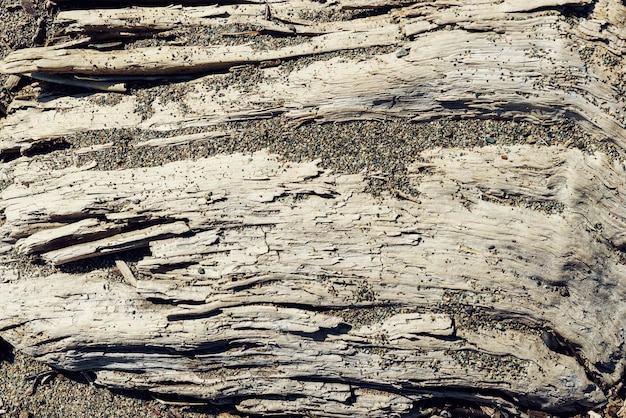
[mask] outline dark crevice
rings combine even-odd
[[[395,9],[404,7],[415,2],[406,2],[405,4],[391,5],[384,5],[373,7],[367,8],[363,8],[357,12],[354,8],[355,12],[352,16],[352,20],[378,16],[385,15],[391,11]],[[344,10],[350,10],[350,7],[343,7]]]
[[[190,320],[205,319],[213,317],[218,315],[222,313],[222,309],[212,309],[206,311],[186,313],[176,314],[171,314],[167,316],[167,321],[172,322]]]
[[[6,149],[1,151],[0,152],[0,162],[6,163],[15,160],[20,157],[22,156],[22,155],[19,149]]]
[[[119,252],[76,261],[64,264],[57,267],[59,271],[66,273],[83,274],[91,272],[95,270],[110,268],[115,267],[115,259],[121,259],[127,262],[136,262],[152,254],[147,246],[139,248]]]
[[[203,305],[207,303],[204,301],[184,299],[174,299],[154,297],[147,297],[146,299],[147,301],[156,305],[170,305],[174,306],[181,305]]]
[[[30,320],[23,320],[17,323],[12,323],[3,327],[0,327],[0,332],[8,331],[14,329],[19,328],[32,321]]]
[[[342,323],[333,328],[322,328],[316,332],[312,332],[292,331],[288,333],[299,336],[305,338],[309,338],[315,341],[322,342],[326,340],[329,335],[333,335],[337,336],[347,334],[352,328],[352,326],[348,324]]]
[[[462,341],[462,338],[458,337],[455,335],[438,335],[427,333],[419,333],[415,335],[429,337],[433,339],[445,342],[455,342]]]
[[[55,343],[61,341],[65,340],[72,337],[65,335],[67,336],[61,336],[53,338],[42,340],[32,344],[33,347],[37,347]]]
[[[471,387],[450,385],[445,387],[437,386],[416,386],[410,382],[402,385],[380,385],[358,379],[322,378],[315,376],[298,376],[297,381],[348,384],[353,388],[370,389],[405,396],[418,395],[426,400],[414,402],[413,412],[419,408],[426,409],[430,406],[443,405],[447,403],[454,405],[493,405],[492,398],[498,398],[512,405],[520,406],[520,401],[506,391]],[[524,403],[531,407],[540,409],[545,401],[540,396],[528,397]],[[564,406],[557,411],[563,413],[575,413],[586,409],[590,405],[574,405],[570,407]],[[352,396],[344,403],[349,404],[356,402],[356,394],[352,389]],[[486,398],[484,403],[468,401],[467,398]],[[416,379],[415,384],[419,385],[420,381]]]
[[[478,33],[476,34],[485,33],[491,33],[502,34],[506,32],[504,29],[496,28],[479,28],[460,26],[461,29],[466,32],[471,33]]]
[[[334,199],[340,193],[334,192],[325,193],[307,192],[293,193],[289,192],[285,192],[278,195],[273,198],[272,202],[275,202],[287,197],[291,197],[297,200],[299,199],[303,199],[310,196],[316,196],[325,199]],[[306,181],[319,176],[311,176],[300,180],[304,183]],[[268,225],[272,225],[271,223]]]
[[[351,386],[350,389],[350,396],[346,399],[345,404],[348,405],[353,405],[356,401],[357,399],[354,387]]]
[[[59,215],[57,214],[50,214],[48,219],[46,219],[43,223],[47,221],[52,222],[67,223],[71,223],[83,220],[90,218],[94,218],[102,221],[106,221],[106,214],[102,211],[95,212],[96,208],[91,208],[85,213],[76,213]],[[20,235],[19,238],[23,238]]]
[[[145,344],[136,344],[119,342],[124,345],[101,344],[77,347],[67,346],[65,350],[70,351],[75,349],[85,354],[102,352],[105,353],[150,355],[181,356],[189,358],[193,358],[197,356],[218,354],[226,352],[233,349],[244,350],[254,348],[260,345],[248,342],[224,340],[205,342],[185,348],[181,347],[177,348],[166,346],[160,346]],[[109,360],[117,364],[121,362],[135,363],[136,359],[131,356],[123,359],[117,356],[108,360],[106,356],[94,361],[98,364],[92,364],[86,369],[107,369]],[[89,356],[85,356],[85,363],[93,363],[94,359]]]
[[[588,19],[590,18],[595,8],[597,2],[594,1],[586,5],[566,5],[559,8],[558,9],[563,16],[568,17],[572,17]]]
[[[170,224],[182,221],[182,219],[160,218],[150,218],[151,214],[146,214],[146,218],[131,218],[127,219],[128,225],[122,227],[121,233],[130,232],[154,226]],[[107,210],[110,212],[116,212],[115,208]],[[194,233],[187,232],[186,234],[192,234],[185,236],[190,236]],[[181,237],[184,234],[180,234]]]
[[[206,319],[223,313],[221,309],[210,309],[210,310],[186,313],[168,315],[167,319],[172,322],[177,321],[199,319]],[[289,303],[272,303],[264,305],[269,305],[279,307],[297,309],[313,312],[325,313],[339,307],[327,306],[314,306],[305,304]],[[254,305],[260,305],[254,301],[250,303],[243,303],[236,305],[240,307]]]
[[[613,358],[608,362],[598,362],[594,364],[595,368],[602,373],[609,374],[611,374],[615,372],[616,368],[616,364],[620,361],[621,361],[621,358]]]
[[[339,305],[334,305],[316,306],[298,303],[277,303],[271,305],[287,308],[291,308],[305,310],[313,312],[326,313],[334,315],[343,311],[370,311],[377,308],[385,309],[387,308],[392,309],[400,305],[381,303],[372,303],[366,306],[346,306],[345,304]]]
[[[550,350],[554,352],[572,357],[574,357],[575,350],[581,347],[568,341],[558,333],[551,329],[547,329],[542,331],[542,338],[545,344]]]
[[[237,280],[235,276],[231,276],[231,283],[228,288],[230,292],[239,292],[248,289],[269,284],[281,280],[277,278],[265,279],[259,282],[255,281],[246,283],[243,283],[239,286],[231,284]],[[248,276],[244,276],[242,280],[245,280],[249,278]]]
[[[162,274],[167,273],[173,270],[184,269],[192,265],[198,264],[194,260],[189,262],[182,262],[176,263],[162,264],[150,270],[150,274],[160,273]]]
[[[13,346],[6,341],[4,339],[0,338],[0,363],[4,362],[5,361],[12,363],[13,362],[15,357],[14,355]]]
[[[592,405],[572,404],[555,406],[551,411],[544,408],[545,403],[545,399],[541,397],[541,392],[536,392],[532,395],[527,395],[523,401],[517,398],[518,395],[511,394],[505,391],[492,389],[485,389],[473,387],[457,386],[448,385],[444,388],[435,386],[431,387],[426,386],[415,390],[405,388],[399,393],[406,394],[410,394],[427,395],[429,399],[415,402],[414,406],[424,408],[430,405],[436,405],[449,402],[457,405],[465,402],[472,403],[466,398],[477,398],[484,397],[488,399],[483,405],[493,405],[490,398],[498,398],[512,405],[519,407],[523,404],[528,408],[551,412],[569,415],[585,411]]]
[[[524,10],[522,13],[539,13],[544,12],[557,11],[566,17],[574,17],[589,18],[593,11],[595,7],[595,1],[589,4],[585,5],[574,4],[570,4],[558,7],[551,5],[537,7]]]
[[[469,108],[468,107],[467,103],[460,101],[440,101],[441,106],[447,109],[454,110],[466,110]]]

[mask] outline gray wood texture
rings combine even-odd
[[[217,403],[230,402],[243,413],[399,417],[420,402],[444,396],[494,405],[514,413],[525,407],[567,413],[601,404],[624,375],[626,302],[625,163],[603,152],[587,153],[574,147],[527,145],[427,149],[409,162],[407,180],[415,194],[387,192],[375,197],[367,191],[368,173],[346,175],[323,169],[319,162],[289,162],[266,151],[178,161],[161,166],[106,170],[92,164],[55,170],[44,158],[21,157],[0,165],[1,179],[8,183],[0,199],[2,255],[0,336],[36,358],[62,369],[95,371],[98,385],[188,396]],[[292,70],[264,67],[262,79],[245,91],[229,86],[219,100],[207,81],[217,74],[186,82],[185,111],[155,102],[148,119],[136,113],[137,93],[124,96],[105,107],[92,97],[114,97],[114,92],[50,97],[46,100],[14,100],[0,127],[0,150],[13,153],[73,133],[114,127],[164,131],[191,126],[224,125],[224,131],[148,140],[137,146],[166,147],[229,135],[227,122],[281,115],[295,123],[395,118],[418,122],[442,117],[523,119],[544,125],[571,118],[594,140],[624,147],[624,101],[618,90],[624,67],[587,63],[579,54],[581,48],[599,48],[623,64],[626,7],[618,1],[412,2],[361,1],[269,3],[274,21],[264,18],[265,4],[62,11],[57,18],[66,30],[87,40],[13,52],[1,65],[3,73],[101,77],[107,84],[126,74],[139,78],[211,70],[373,46],[391,46],[392,52],[365,58],[338,57],[306,63]],[[99,34],[124,32],[125,41],[142,32],[244,23],[284,36],[306,36],[302,44],[258,51],[249,46],[200,47],[175,45],[104,52],[86,46]],[[116,254],[119,277],[104,269],[82,274],[58,272],[45,278],[22,276],[11,257],[31,257],[56,266]],[[304,10],[373,10],[389,6],[387,13],[323,23],[294,17]],[[573,23],[562,8],[593,4],[593,12]],[[122,257],[136,248],[147,252],[131,269]]]

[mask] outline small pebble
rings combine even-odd
[[[406,56],[409,54],[407,50],[403,49],[400,49],[400,50],[396,52],[396,57],[399,58]]]

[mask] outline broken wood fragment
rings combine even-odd
[[[110,238],[104,238],[82,244],[73,245],[46,252],[42,254],[42,258],[55,265],[59,265],[101,255],[127,251],[147,246],[150,241],[160,237],[166,237],[185,233],[190,230],[184,222],[176,222],[158,225],[138,230],[120,233]]]
[[[258,51],[248,46],[180,47],[168,46],[133,49],[122,51],[99,51],[75,49],[60,49],[56,47],[47,47],[33,48],[14,51],[6,57],[0,70],[6,74],[50,73],[102,75],[145,75],[205,73],[224,70],[236,65],[247,64],[254,64],[264,61],[291,59],[304,56],[346,50],[393,44],[399,36],[394,26],[374,29],[367,33],[356,35],[350,32],[336,34],[332,36],[322,35],[305,42],[295,47],[287,46],[274,50]]]
[[[175,108],[159,101],[144,104],[131,95],[105,111],[98,104],[70,96],[7,109],[9,116],[0,126],[0,150],[26,150],[34,143],[65,135],[83,128],[83,120],[91,120],[91,129],[122,128],[170,130],[190,126],[203,126],[282,115],[298,123],[309,121],[336,121],[397,118],[424,121],[442,117],[467,118],[503,118],[553,125],[564,118],[574,118],[590,135],[599,136],[622,146],[626,137],[623,100],[618,90],[624,66],[616,65],[609,71],[585,61],[578,51],[605,48],[599,40],[605,34],[611,34],[611,54],[620,53],[619,13],[609,6],[595,8],[612,18],[605,27],[566,23],[559,15],[533,12],[535,3],[507,2],[498,5],[497,12],[489,13],[476,1],[446,9],[420,6],[393,9],[395,20],[385,15],[375,16],[377,25],[349,31],[354,21],[334,22],[343,25],[343,30],[313,37],[300,45],[258,50],[249,45],[200,47],[180,46],[163,46],[104,52],[78,48],[76,44],[18,51],[6,58],[3,64],[6,72],[24,73],[33,70],[64,74],[82,73],[107,74],[111,77],[145,77],[149,74],[219,71],[245,64],[257,64],[266,76],[251,81],[243,92],[236,88],[218,89],[222,75],[211,75],[185,85],[190,93],[180,99],[181,105]],[[297,57],[383,44],[397,49],[392,52],[363,57],[323,59],[292,70],[282,65],[276,69],[267,68]],[[150,116],[144,121],[132,109],[148,106]],[[614,55],[615,63],[625,61],[623,55]],[[512,13],[519,13],[513,21],[506,18]],[[141,11],[123,9],[134,16]],[[495,30],[488,40],[483,33]],[[194,13],[183,8],[175,11],[182,13]],[[586,1],[566,3],[584,5]],[[398,51],[406,54],[398,58]]]
[[[129,267],[125,261],[120,259],[116,259],[115,264],[121,274],[128,284],[129,284],[134,287],[137,287],[137,280]]]

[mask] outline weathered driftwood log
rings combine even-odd
[[[104,273],[55,275],[45,278],[10,280],[0,286],[6,310],[0,323],[4,336],[43,361],[72,370],[97,369],[99,384],[216,399],[245,399],[237,407],[248,412],[278,410],[335,414],[363,412],[371,400],[353,389],[371,387],[386,407],[380,414],[407,411],[413,401],[441,395],[449,387],[493,394],[534,407],[563,411],[603,401],[602,390],[620,379],[623,371],[624,267],[619,249],[624,247],[624,166],[614,167],[604,155],[585,156],[579,151],[551,148],[515,147],[502,160],[502,150],[491,146],[480,151],[434,150],[421,155],[426,160],[413,166],[411,178],[420,202],[374,197],[365,192],[362,176],[331,175],[312,164],[287,164],[265,154],[225,156],[158,167],[98,173],[90,169],[48,172],[27,161],[15,167],[16,183],[3,191],[4,235],[16,239],[16,251],[60,263],[149,244],[151,253],[138,263],[139,279],[136,286],[112,281]],[[512,201],[542,202],[545,211],[510,205]]]
[[[409,412],[416,403],[441,396],[491,403],[513,410],[518,406],[563,412],[599,405],[624,374],[626,170],[622,159],[559,146],[494,146],[472,149],[427,149],[407,161],[407,179],[414,194],[388,192],[376,197],[367,192],[367,173],[347,175],[323,169],[318,162],[288,162],[266,152],[224,155],[123,170],[104,170],[93,164],[51,170],[51,156],[23,157],[2,164],[1,238],[0,335],[34,357],[66,370],[94,370],[99,384],[231,403],[246,413],[391,416]],[[524,119],[544,124],[570,117],[598,140],[625,146],[623,79],[625,6],[619,1],[555,0],[484,2],[383,2],[358,0],[326,4],[305,1],[227,6],[64,11],[57,17],[68,33],[88,37],[67,44],[17,51],[3,60],[3,71],[18,74],[40,73],[54,82],[70,77],[89,82],[119,83],[129,74],[135,79],[256,64],[355,48],[386,46],[390,51],[303,61],[263,69],[249,85],[218,86],[230,74],[212,74],[182,83],[179,107],[162,100],[142,104],[141,89],[113,99],[115,93],[81,94],[14,101],[0,127],[0,150],[12,152],[72,133],[118,127],[151,130],[223,124],[221,132],[182,134],[140,142],[135,146],[168,146],[229,135],[229,121],[282,115],[293,122],[399,118],[418,122],[440,117]],[[103,53],[102,39],[141,41],[142,33],[248,24],[244,30],[293,36],[298,45],[187,45],[177,33],[172,43]],[[106,268],[78,274],[63,269],[74,262],[114,254],[119,275]],[[23,275],[16,260],[29,257],[61,268],[47,277]],[[593,5],[593,13],[574,19],[565,16],[561,7]],[[328,12],[330,23],[306,17],[305,11]],[[76,150],[85,153],[115,146],[110,142]],[[126,258],[128,250],[145,250],[136,263]],[[372,15],[346,12],[366,8]]]
[[[178,107],[158,100],[144,102],[134,94],[102,107],[102,101],[70,96],[41,101],[15,100],[9,108],[10,115],[0,126],[0,151],[7,152],[27,149],[34,143],[80,131],[89,120],[90,129],[131,128],[165,130],[284,115],[295,120],[339,121],[361,119],[401,117],[416,121],[448,116],[464,118],[483,117],[522,119],[551,124],[565,117],[578,119],[585,130],[623,145],[626,134],[624,130],[623,88],[624,6],[615,1],[595,5],[597,18],[572,22],[542,9],[561,4],[586,5],[589,1],[500,2],[497,6],[476,1],[454,6],[417,3],[391,10],[387,15],[336,22],[334,27],[288,45],[274,47],[253,40],[251,45],[222,45],[200,46],[179,45],[184,34],[168,44],[110,52],[88,47],[89,38],[76,43],[17,51],[5,58],[2,68],[6,73],[61,74],[114,84],[130,74],[139,76],[223,70],[242,64],[277,63],[281,60],[371,46],[389,46],[395,51],[367,57],[323,59],[295,68],[284,66],[260,69],[260,76],[241,86],[222,84],[229,75],[213,74],[186,84]],[[125,24],[158,30],[164,25],[155,9],[138,9],[146,17],[136,20],[137,9],[118,11],[94,11],[68,12],[72,18],[60,17],[73,23],[66,30],[83,31],[89,36],[106,25],[108,16],[118,13],[111,24],[117,32]],[[261,6],[246,6],[259,10],[234,13],[227,5],[209,8],[206,19],[211,19],[222,6],[229,18],[215,16],[216,22],[262,12]],[[580,51],[607,50],[609,66],[582,59]],[[282,13],[296,21],[303,4],[297,1],[289,13],[290,3],[281,6]],[[175,9],[186,24],[197,12]],[[143,116],[136,109],[147,108]]]

